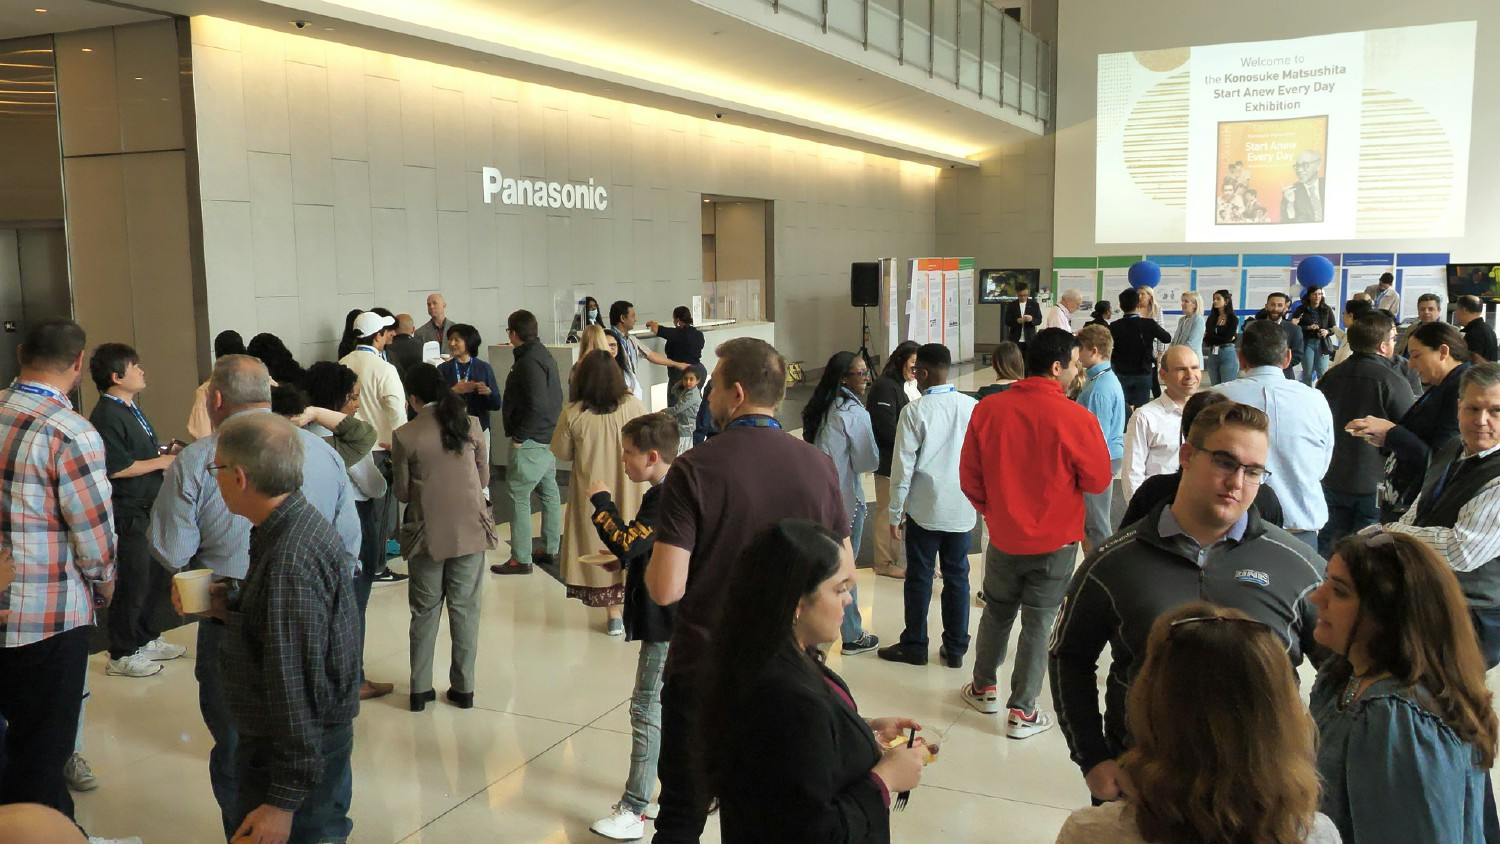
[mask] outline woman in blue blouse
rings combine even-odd
[[[1485,683],[1485,671],[1463,594],[1450,568],[1422,541],[1399,533],[1350,536],[1336,545],[1324,582],[1310,597],[1320,611],[1314,638],[1337,655],[1325,662],[1311,693],[1311,711],[1319,728],[1318,771],[1325,784],[1322,811],[1336,823],[1344,841],[1366,844],[1422,842],[1426,844],[1476,844],[1485,840],[1487,771],[1494,763],[1499,726]]]
[[[468,324],[454,324],[448,331],[446,337],[451,356],[438,367],[445,381],[465,402],[469,415],[478,419],[483,431],[489,430],[489,412],[501,410],[501,395],[492,366],[477,356],[482,349],[482,341],[477,329]]]

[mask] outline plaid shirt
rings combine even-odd
[[[5,648],[29,645],[94,621],[92,584],[114,581],[115,537],[102,438],[84,417],[74,412],[68,400],[48,386],[19,380],[10,389],[0,390],[0,511],[0,540],[12,549],[17,577],[9,590],[0,593],[0,608],[11,611],[8,621],[0,625],[0,640]],[[21,384],[48,393],[41,395],[15,388]]]
[[[234,724],[242,734],[274,740],[266,804],[295,812],[322,775],[321,740],[325,728],[350,723],[358,712],[361,648],[358,609],[341,538],[326,519],[299,491],[291,493],[250,535],[249,569],[237,599],[231,600],[222,663],[224,695]]]

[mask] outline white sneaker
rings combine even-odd
[[[1052,728],[1055,724],[1054,719],[1038,706],[1035,712],[1029,715],[1017,709],[1009,709],[1006,734],[1009,739],[1024,739]]]
[[[151,676],[161,672],[163,667],[145,656],[143,652],[139,651],[120,659],[108,659],[106,674],[111,675],[133,677],[139,678]]]
[[[113,839],[94,836],[90,836],[88,839],[89,844],[143,844],[142,839],[134,836],[127,838]]]
[[[971,681],[960,690],[963,700],[978,711],[987,714],[997,714],[1000,710],[996,687],[992,686],[977,689]]]
[[[137,653],[152,661],[169,661],[183,656],[187,649],[183,646],[170,643],[159,637],[141,648]]]
[[[65,764],[64,771],[64,776],[68,786],[71,790],[81,792],[94,790],[98,787],[98,783],[87,762],[80,754],[75,752]]]
[[[638,840],[644,836],[644,817],[628,809],[621,802],[612,806],[612,814],[591,824],[590,830],[598,835],[615,840]]]

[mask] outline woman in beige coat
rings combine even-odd
[[[647,486],[629,481],[621,461],[621,428],[629,420],[646,413],[640,401],[628,393],[621,371],[605,351],[592,351],[579,360],[570,376],[569,402],[562,412],[552,438],[551,449],[559,461],[573,460],[560,554],[561,566],[568,597],[580,599],[586,606],[606,608],[606,631],[611,635],[622,635],[623,575],[619,572],[606,572],[599,566],[579,562],[578,556],[597,552],[601,545],[591,520],[593,510],[585,491],[595,481],[604,481],[613,492],[623,520],[633,519]]]
[[[411,710],[422,711],[436,696],[432,684],[433,661],[442,604],[447,602],[452,646],[448,700],[463,709],[474,706],[476,656],[480,621],[480,594],[485,552],[497,546],[491,511],[481,491],[489,482],[488,442],[477,419],[469,415],[463,399],[453,393],[436,367],[422,362],[408,370],[403,381],[415,418],[394,432],[392,451],[393,489],[397,499],[407,504],[400,532],[402,551],[409,568]]]

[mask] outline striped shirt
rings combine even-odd
[[[216,454],[217,432],[184,448],[166,474],[153,508],[149,536],[153,553],[168,570],[177,571],[186,568],[206,568],[223,578],[244,579],[249,565],[250,521],[229,511],[208,468]],[[332,522],[351,558],[350,571],[357,570],[361,530],[354,506],[354,495],[342,458],[315,434],[301,430],[304,451],[302,492],[313,506]],[[242,412],[270,412],[267,408]]]
[[[100,435],[53,387],[19,380],[9,389],[0,391],[0,476],[0,536],[13,553],[16,577],[9,589],[0,593],[0,610],[10,610],[9,619],[0,625],[4,648],[29,645],[94,621],[92,584],[114,581],[116,544],[103,445]]]
[[[1500,479],[1486,485],[1459,510],[1458,518],[1453,527],[1431,526],[1416,526],[1415,521],[1419,512],[1420,495],[1397,523],[1384,525],[1384,530],[1409,534],[1425,542],[1441,555],[1455,572],[1474,571],[1500,556],[1500,531],[1494,528],[1500,521]],[[1500,445],[1473,455],[1462,456],[1452,465],[1457,466],[1465,460],[1488,456],[1500,450]]]

